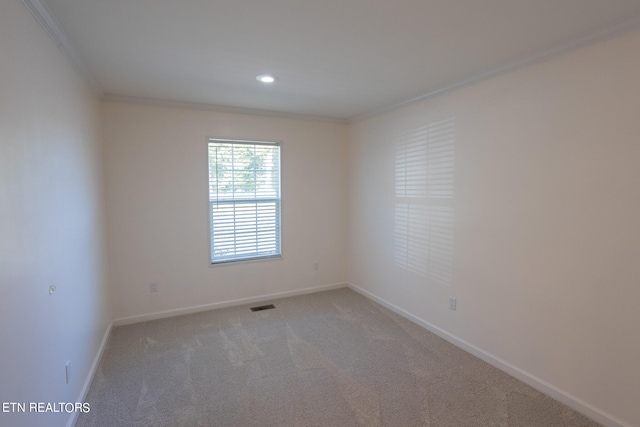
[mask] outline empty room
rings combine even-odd
[[[180,0],[0,0],[0,423],[0,427],[153,426],[640,426],[640,67],[640,3],[636,0],[324,0]]]

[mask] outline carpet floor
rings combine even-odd
[[[271,301],[275,309],[253,312],[246,306],[232,307],[114,328],[87,396],[92,411],[79,416],[76,427],[141,426],[368,426],[579,426],[590,427],[598,424],[383,307],[345,288]]]

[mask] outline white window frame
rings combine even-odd
[[[282,259],[282,240],[281,235],[282,213],[281,177],[282,173],[282,144],[278,141],[248,140],[243,139],[215,138],[207,138],[207,153],[208,187],[209,247],[209,262],[211,266],[216,266],[247,262]],[[210,147],[212,143],[257,146],[278,146],[277,169],[278,173],[277,190],[277,197],[264,197],[221,199],[212,196],[212,191]],[[214,246],[214,208],[221,205],[236,205],[256,204],[256,211],[259,204],[269,204],[275,202],[275,224],[271,232],[275,237],[274,250],[269,253],[262,253],[256,252],[251,254],[241,255],[236,254],[229,256],[214,256],[215,251]],[[256,223],[256,236],[259,237],[258,225]],[[236,220],[234,215],[234,225]]]

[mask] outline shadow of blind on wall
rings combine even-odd
[[[453,253],[454,213],[453,204],[455,177],[455,119],[451,118],[405,132],[398,136],[395,146],[395,197],[394,220],[394,259],[396,265],[439,284],[450,286],[452,281]]]

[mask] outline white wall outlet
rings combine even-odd
[[[67,361],[65,365],[65,376],[66,384],[69,384],[70,382],[70,376],[71,372],[70,370],[71,364],[70,366],[70,361]]]
[[[457,302],[456,298],[452,297],[450,297],[449,300],[449,309],[454,310],[455,312],[456,308]]]
[[[157,285],[157,283],[153,282],[151,283],[150,284],[150,292],[158,292]]]
[[[319,269],[319,264],[318,262],[314,262],[314,271],[318,271]]]

